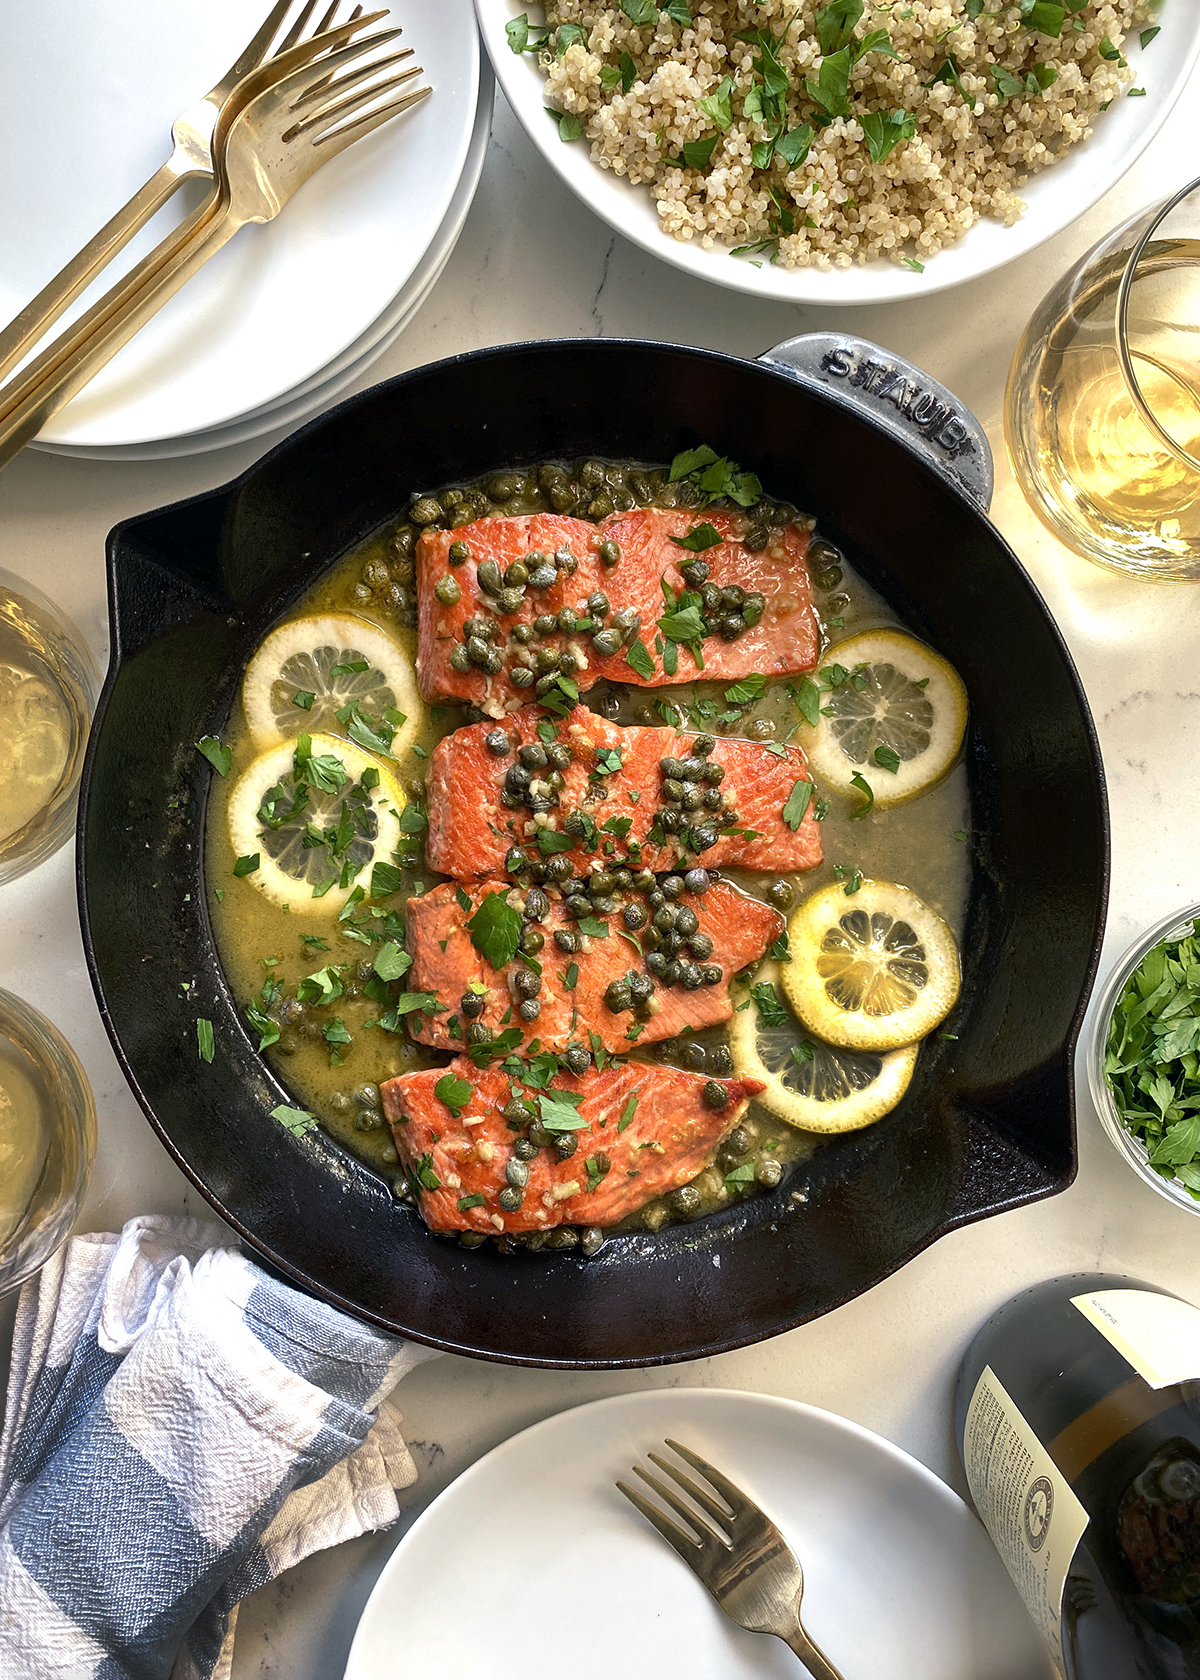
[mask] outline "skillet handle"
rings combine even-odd
[[[789,339],[764,352],[757,360],[785,373],[810,389],[819,389],[842,404],[868,414],[874,423],[931,464],[987,512],[992,495],[994,478],[991,452],[984,430],[971,412],[947,389],[915,365],[865,339],[844,333],[820,332]]]

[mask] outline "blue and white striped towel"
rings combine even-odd
[[[74,1238],[20,1295],[0,1456],[0,1677],[17,1680],[228,1680],[238,1600],[313,1552],[394,1521],[399,1514],[395,1491],[417,1475],[386,1394],[429,1351],[382,1335],[274,1280],[232,1248],[225,1228],[209,1222],[148,1217],[133,1221],[120,1233]]]

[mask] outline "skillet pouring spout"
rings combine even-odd
[[[120,524],[107,543],[114,654],[93,730],[82,785],[77,870],[84,945],[103,1017],[128,1081],[161,1141],[214,1207],[270,1266],[360,1318],[434,1347],[507,1362],[587,1368],[644,1365],[703,1357],[783,1332],[862,1293],[951,1229],[1064,1190],[1077,1169],[1071,1062],[1101,943],[1109,873],[1107,813],[1099,751],[1084,695],[1059,631],[1025,570],[984,513],[992,479],[985,438],[948,392],[880,348],[833,333],[782,345],[762,363],[679,346],[615,340],[555,341],[484,350],[410,372],[357,395],[296,433],[221,490]],[[971,706],[965,759],[972,814],[971,878],[955,1039],[930,1039],[902,1104],[875,1126],[831,1139],[783,1186],[684,1226],[614,1236],[596,1256],[469,1250],[431,1233],[386,1183],[317,1127],[293,1136],[270,1113],[293,1098],[259,1054],[222,970],[205,901],[205,818],[213,772],[193,743],[226,730],[246,663],[265,634],[337,560],[394,517],[413,491],[574,455],[661,462],[706,442],[806,512],[899,618],[960,672]],[[197,1016],[213,1022],[213,1062],[195,1055]],[[864,357],[910,383],[898,406],[896,381],[863,372]]]

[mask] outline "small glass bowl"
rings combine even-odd
[[[1099,1002],[1089,1026],[1085,1050],[1088,1081],[1093,1104],[1114,1147],[1141,1179],[1167,1200],[1193,1214],[1200,1214],[1200,1203],[1182,1184],[1167,1178],[1150,1165],[1146,1147],[1122,1123],[1104,1068],[1108,1032],[1115,1005],[1130,977],[1153,947],[1172,935],[1183,936],[1200,917],[1200,903],[1172,913],[1145,932],[1118,960],[1099,998]]]
[[[57,1028],[36,1010],[9,991],[0,990],[0,1082],[7,1062],[11,1066],[10,1088],[32,1088],[39,1102],[40,1122],[34,1148],[39,1156],[36,1180],[20,1194],[22,1206],[10,1208],[12,1177],[10,1170],[8,1199],[0,1185],[0,1296],[17,1287],[43,1267],[67,1238],[76,1219],[91,1170],[96,1146],[96,1119],[91,1089],[76,1054]],[[0,1101],[10,1112],[0,1114],[0,1145],[29,1141],[32,1128],[15,1120],[1,1083]]]

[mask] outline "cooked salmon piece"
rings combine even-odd
[[[702,864],[786,873],[813,868],[823,860],[821,833],[812,796],[796,830],[782,816],[800,781],[812,783],[804,753],[797,745],[770,750],[754,742],[717,737],[705,762],[692,754],[696,736],[664,727],[624,727],[604,720],[581,705],[558,723],[535,705],[511,714],[501,726],[510,746],[503,755],[492,751],[498,725],[493,720],[462,728],[441,739],[430,761],[427,857],[430,867],[462,881],[504,873],[508,849],[518,844],[536,861],[541,854],[530,804],[505,803],[506,779],[528,780],[518,751],[525,746],[540,762],[528,774],[556,804],[540,818],[561,834],[563,820],[572,813],[591,819],[584,835],[567,855],[578,872],[597,856],[660,872],[697,861],[673,835],[648,838],[661,809],[673,807],[664,797],[663,760],[687,761],[693,774],[702,761],[722,768],[693,789],[723,800],[723,811],[700,807],[686,816],[691,825],[712,824],[719,838],[702,853]],[[547,747],[570,751],[561,790],[541,782],[555,767],[544,758]],[[719,826],[735,811],[738,824],[722,835]],[[538,732],[538,724],[556,738],[548,743]]]
[[[529,669],[536,653],[570,655],[576,663],[570,679],[582,693],[604,677],[640,687],[690,681],[701,670],[688,645],[662,638],[658,625],[668,611],[664,584],[677,596],[690,587],[678,568],[696,560],[708,568],[707,585],[762,596],[761,618],[729,641],[717,629],[716,608],[709,612],[708,633],[698,639],[705,676],[726,680],[760,672],[771,675],[811,670],[820,648],[806,559],[810,532],[797,524],[775,534],[768,549],[755,553],[745,547],[746,515],[715,511],[641,509],[595,524],[558,515],[490,516],[448,531],[427,532],[417,541],[418,681],[425,699],[470,702],[497,719],[531,699],[530,685],[512,681],[513,670]],[[520,561],[531,577],[514,611],[495,593],[509,567]],[[626,621],[621,648],[607,654],[596,647],[592,636],[614,627],[613,614],[635,615],[640,652],[634,645],[632,621]],[[699,554],[672,542],[707,524],[723,539]],[[536,617],[572,611],[585,627],[533,633]],[[608,598],[609,611],[596,618],[587,602],[597,592]],[[621,553],[617,565],[605,565],[599,549],[614,542]],[[468,621],[486,632],[469,643]],[[486,661],[461,668],[469,654]]]
[[[737,1123],[750,1098],[763,1088],[758,1081],[716,1080],[670,1068],[631,1063],[575,1077],[561,1071],[544,1090],[523,1086],[498,1066],[481,1072],[463,1057],[446,1067],[396,1076],[381,1086],[383,1106],[401,1158],[419,1189],[421,1211],[431,1230],[523,1234],[565,1224],[610,1227],[655,1198],[690,1182],[710,1163],[721,1138]],[[503,1208],[499,1202],[517,1136],[501,1112],[516,1095],[524,1099],[532,1121],[544,1115],[553,1130],[565,1121],[577,1144],[571,1157],[562,1161],[554,1147],[541,1147],[527,1164],[528,1180],[504,1199],[522,1198],[519,1208]],[[436,1091],[448,1073],[471,1089],[468,1097],[458,1085],[452,1108]],[[705,1086],[719,1086],[727,1095],[723,1107],[713,1107],[704,1098]]]
[[[713,941],[708,962],[721,968],[721,981],[692,988],[655,983],[656,1011],[643,1020],[629,1010],[613,1012],[605,998],[608,987],[631,972],[644,973],[644,962],[633,937],[620,936],[620,914],[595,919],[607,933],[583,936],[585,948],[574,954],[560,950],[554,936],[559,929],[574,934],[593,923],[578,923],[569,917],[561,901],[552,901],[538,928],[545,942],[536,960],[541,966],[538,1015],[528,1023],[520,1017],[521,991],[532,971],[518,959],[499,972],[476,950],[466,924],[490,893],[508,891],[510,902],[521,903],[521,894],[506,882],[493,880],[467,885],[444,883],[406,905],[407,942],[414,961],[404,981],[414,992],[435,994],[443,1008],[410,1016],[410,1033],[420,1041],[447,1050],[463,1049],[467,1024],[460,1001],[473,992],[475,1019],[496,1036],[513,1029],[547,1049],[562,1050],[574,1041],[588,1047],[591,1033],[609,1050],[628,1051],[634,1042],[646,1044],[728,1020],[734,1011],[728,988],[735,973],[759,959],[784,928],[782,915],[724,882],[714,883],[702,897],[688,896],[682,901],[694,910],[699,932]]]

